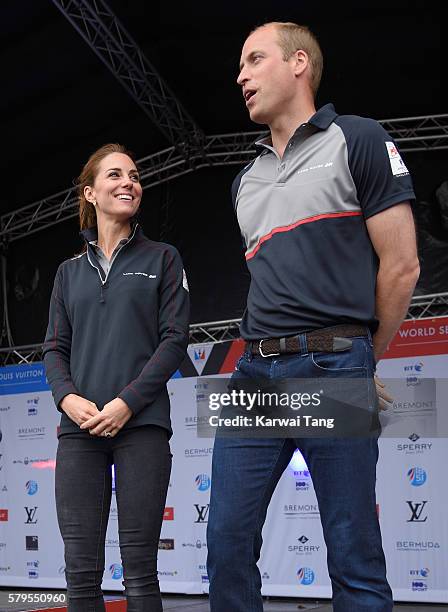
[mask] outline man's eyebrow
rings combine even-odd
[[[263,53],[262,51],[258,50],[252,50],[247,57],[247,60],[249,60],[253,59],[253,56],[259,53]],[[244,61],[241,61],[239,67],[240,71],[241,71],[244,65]]]

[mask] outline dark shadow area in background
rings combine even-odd
[[[309,25],[318,36],[325,56],[325,68],[316,106],[334,101],[338,113],[355,113],[381,120],[446,112],[443,72],[447,45],[444,22],[411,0],[396,5],[377,1],[374,12],[354,0],[316,10],[315,4],[278,0],[263,0],[257,3],[212,3],[200,0],[195,4],[109,0],[110,7],[206,134],[259,130],[249,119],[236,79],[241,45],[252,26],[270,20],[294,20]],[[69,187],[89,154],[104,142],[121,141],[140,158],[170,145],[50,0],[23,0],[2,7],[0,54],[5,84],[0,103],[0,125],[6,150],[4,173],[10,180],[0,204],[0,215]],[[141,223],[147,236],[177,245],[184,260],[191,291],[193,323],[242,316],[249,282],[229,193],[238,166],[202,170],[145,191]],[[80,251],[76,221],[69,220],[14,243],[8,249],[9,311],[15,345],[42,341],[45,332],[51,287],[58,263]],[[442,292],[448,289],[447,229],[434,198],[434,191],[448,176],[445,151],[405,153],[405,160],[413,176],[417,194],[416,216],[419,221],[419,249],[423,270],[416,293]],[[424,69],[417,67],[415,58],[416,40],[421,55],[425,58]]]
[[[182,255],[189,283],[192,306],[192,322],[201,322],[240,317],[243,312],[249,280],[240,236],[236,223],[230,199],[230,187],[236,168],[201,170],[156,187],[148,189],[144,192],[139,220],[147,236],[152,239],[164,241],[175,245]],[[71,219],[11,243],[8,252],[8,286],[10,322],[15,345],[42,342],[46,330],[49,302],[57,266],[64,260],[80,252],[82,247],[77,219]],[[39,281],[34,292],[22,298],[21,280],[34,278],[36,269],[39,274]]]
[[[182,255],[188,279],[192,304],[192,322],[206,322],[240,317],[244,310],[249,281],[241,239],[230,199],[230,186],[239,166],[203,169],[144,191],[140,220],[146,234],[149,238],[174,244]],[[54,276],[60,262],[80,252],[82,246],[76,219],[71,219],[12,243],[8,251],[8,287],[10,320],[15,345],[41,342],[44,336],[47,323],[48,307]],[[440,221],[441,213],[434,199],[435,188],[448,178],[446,168],[446,152],[410,153],[404,158],[413,176],[417,195],[417,203],[414,208],[419,225],[419,249],[422,267],[421,277],[417,289],[420,294],[446,291],[448,287],[448,265],[444,265],[448,251],[448,232],[445,212],[445,226]],[[37,268],[40,279],[34,292],[20,299],[20,278],[33,280]],[[311,266],[311,262],[297,262],[297,266],[304,265]]]

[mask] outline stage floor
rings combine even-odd
[[[316,601],[293,599],[270,598],[265,600],[264,607],[264,612],[297,612],[301,611],[324,612],[332,612],[333,606],[326,601]],[[177,612],[211,612],[206,598],[202,598],[183,596],[165,596],[163,599],[163,610],[166,611],[172,610]],[[394,612],[448,612],[448,604],[438,605],[424,605],[396,604],[394,607]]]
[[[265,598],[264,612],[305,612],[309,611],[316,612],[332,612],[332,605],[325,601],[278,598]],[[207,596],[165,595],[163,599],[163,610],[179,612],[210,612]],[[27,612],[31,610],[39,610],[43,612],[52,608],[57,608],[63,612],[67,608],[59,608],[60,605],[48,606],[34,604],[28,605],[8,604],[4,596],[6,589],[2,588],[0,592],[0,612]],[[448,612],[448,604],[396,604],[393,612]],[[124,599],[116,594],[105,593],[106,612],[124,612]],[[15,592],[20,591],[27,592],[23,589],[14,589]]]

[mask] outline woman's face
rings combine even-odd
[[[139,207],[142,195],[142,189],[139,179],[139,175],[134,163],[127,155],[120,153],[112,153],[101,160],[93,186],[86,187],[84,193],[87,200],[96,202],[97,216],[112,217],[116,219],[125,220],[133,216]]]

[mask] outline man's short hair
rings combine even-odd
[[[315,96],[319,87],[321,79],[323,67],[323,57],[321,49],[316,37],[307,26],[303,26],[292,22],[268,22],[254,29],[254,31],[267,26],[275,26],[278,34],[278,43],[283,52],[283,60],[288,61],[293,54],[298,50],[302,50],[306,52],[310,60],[311,70],[310,86],[313,94]]]

